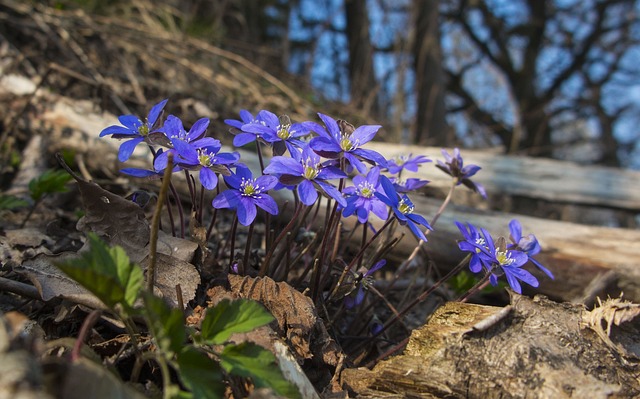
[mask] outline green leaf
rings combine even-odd
[[[152,294],[145,291],[143,294],[145,305],[143,312],[149,328],[153,335],[159,348],[166,354],[170,356],[181,352],[185,344],[187,334],[183,319],[183,315],[181,311],[177,309],[172,309],[160,298]]]
[[[240,299],[235,301],[223,300],[214,307],[207,310],[206,314],[201,326],[201,336],[207,342],[215,345],[224,343],[234,333],[248,332],[256,328],[267,324],[275,319],[260,303],[250,300]]]
[[[29,206],[29,204],[26,200],[10,195],[0,195],[0,210],[12,210],[20,208]]]
[[[28,186],[32,200],[38,202],[44,195],[56,192],[66,192],[67,190],[66,183],[73,177],[63,170],[47,170],[40,176],[31,180]]]
[[[290,398],[301,398],[300,394],[295,386],[286,380],[283,376],[273,354],[260,346],[249,342],[245,342],[238,345],[227,345],[220,355],[222,368],[229,373],[238,376],[251,378],[256,387],[260,388],[265,387],[271,388],[278,394]]]
[[[220,398],[224,397],[225,385],[223,382],[223,375],[220,366],[206,355],[192,346],[187,346],[178,354],[177,361],[180,378],[186,387],[190,389],[194,398]]]
[[[121,304],[125,309],[131,310],[143,283],[143,273],[140,267],[131,262],[123,249],[118,246],[111,248],[107,245],[94,234],[89,232],[90,251],[81,254],[81,258],[71,259],[55,265],[99,298],[104,304],[113,309],[116,304]]]

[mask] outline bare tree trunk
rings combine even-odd
[[[354,105],[374,114],[378,114],[378,107],[376,83],[374,74],[373,55],[373,48],[371,44],[369,32],[370,24],[367,9],[366,0],[345,0],[346,30],[348,40],[349,54],[349,67],[350,89],[351,100]]]
[[[414,66],[416,77],[417,105],[414,135],[414,143],[428,145],[447,146],[452,144],[445,118],[445,106],[444,102],[445,90],[444,74],[442,68],[442,52],[440,46],[438,0],[413,0],[413,6],[415,18],[415,32],[413,46]]]

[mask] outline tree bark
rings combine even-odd
[[[345,0],[346,29],[349,51],[349,74],[351,102],[358,107],[377,116],[378,113],[378,107],[376,83],[374,72],[373,49],[370,39],[369,29],[370,25],[366,0]]]
[[[444,101],[445,91],[445,84],[444,73],[442,69],[442,52],[440,42],[438,15],[439,0],[413,0],[413,8],[415,16],[415,23],[413,46],[414,68],[415,72],[417,105],[414,132],[414,142],[423,145],[429,145],[450,146],[453,141],[446,124],[445,115],[446,110]]]

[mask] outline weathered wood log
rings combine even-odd
[[[563,203],[571,203],[612,207],[640,211],[640,171],[627,170],[616,168],[597,166],[580,165],[572,162],[519,156],[498,155],[490,151],[472,150],[464,149],[462,153],[465,164],[475,164],[483,167],[472,180],[482,183],[489,193],[500,195],[515,195]],[[366,147],[378,151],[388,158],[403,154],[426,155],[434,159],[443,159],[440,148],[393,144],[389,143],[371,142]],[[432,186],[448,189],[450,182],[449,176],[437,170],[425,166],[412,176],[430,180]]]
[[[535,258],[552,271],[556,277],[553,281],[539,274],[541,284],[536,291],[557,299],[580,302],[586,299],[593,300],[594,294],[601,294],[605,289],[607,293],[617,296],[622,290],[627,297],[635,301],[640,300],[640,271],[637,266],[640,259],[640,231],[636,230],[591,226],[549,220],[497,212],[479,211],[469,208],[452,205],[448,207],[428,237],[428,242],[425,247],[428,254],[438,263],[446,265],[455,264],[465,256],[454,243],[462,237],[453,221],[469,222],[476,226],[485,228],[494,236],[509,236],[508,222],[516,217],[522,224],[524,234],[534,233],[542,245],[542,252]],[[413,198],[416,212],[430,219],[436,212],[441,202],[424,197]],[[413,237],[406,237],[396,248],[397,253],[407,255],[411,253],[417,243]],[[592,287],[592,282],[600,278],[606,279],[604,286],[599,290]],[[382,226],[379,221],[377,227]]]
[[[533,299],[513,294],[511,306],[504,308],[450,302],[437,310],[426,325],[413,331],[404,353],[379,363],[371,370],[364,368],[343,370],[342,378],[344,386],[356,393],[358,398],[523,398],[534,399],[591,398],[636,398],[640,393],[638,374],[639,354],[634,344],[640,337],[637,323],[628,322],[637,315],[639,305],[614,301],[604,304],[605,308],[587,312],[580,305],[558,304],[539,296]],[[626,321],[613,321],[617,316]]]

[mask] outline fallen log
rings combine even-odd
[[[347,369],[342,372],[342,385],[357,394],[359,398],[521,398],[536,399],[589,398],[593,399],[618,398],[636,398],[640,393],[638,374],[639,353],[635,344],[640,336],[637,321],[633,321],[639,312],[639,305],[617,299],[608,301],[589,313],[581,305],[559,304],[540,296],[533,298],[512,294],[511,305],[503,308],[451,302],[439,308],[430,318],[427,324],[413,331],[404,353],[380,362],[371,370],[365,368]]]
[[[518,156],[500,155],[490,151],[463,149],[462,153],[465,164],[475,164],[483,167],[472,180],[484,185],[488,193],[499,195],[520,196],[557,202],[612,207],[636,211],[640,211],[640,184],[631,184],[640,181],[640,171],[627,170],[609,167],[582,165],[576,163],[558,160]],[[433,160],[443,159],[440,148],[405,145],[391,143],[369,142],[366,147],[381,153],[388,159],[402,154],[427,155]],[[450,177],[439,171],[425,166],[411,176],[430,180],[432,185],[448,191],[450,183]]]

